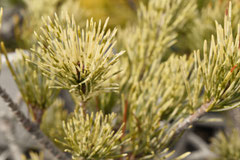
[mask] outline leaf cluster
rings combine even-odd
[[[16,54],[17,53],[19,57],[14,63],[13,61],[14,74],[16,75],[15,79],[19,89],[26,103],[31,107],[37,107],[40,109],[45,109],[51,106],[52,104],[55,100],[58,95],[59,91],[55,89],[50,88],[50,87],[53,83],[53,82],[49,80],[44,76],[42,74],[38,67],[34,64],[28,61],[30,60],[35,63],[39,61],[37,57],[33,55],[28,55],[28,53],[22,50],[16,50]]]
[[[50,88],[52,81],[48,80],[45,76],[44,77],[38,67],[34,64],[32,63],[37,63],[39,60],[36,56],[32,55],[22,50],[16,50],[18,57],[12,64],[8,58],[7,52],[3,43],[1,43],[1,47],[6,59],[6,62],[9,68],[16,83],[21,94],[22,98],[26,104],[30,113],[30,114],[35,121],[40,124],[42,119],[42,116],[45,110],[52,105],[58,95],[59,91],[60,90]],[[33,62],[28,62],[31,60]]]
[[[92,112],[91,115],[86,114],[86,116],[81,108],[78,112],[76,109],[71,119],[70,117],[67,122],[63,124],[65,135],[65,143],[62,144],[66,146],[71,149],[66,149],[66,151],[72,153],[73,159],[79,159],[83,158],[88,160],[97,159],[111,159],[126,156],[126,154],[115,153],[117,149],[124,143],[120,140],[123,134],[121,128],[121,127],[115,132],[113,128],[114,119],[117,115],[113,113],[108,115],[104,115],[101,111],[96,113],[95,116]]]
[[[185,24],[188,19],[190,18],[196,7],[193,0],[189,3],[183,0],[175,0],[171,1],[163,0],[164,1],[150,0],[147,6],[141,5],[138,11],[137,24],[131,26],[119,33],[120,37],[119,38],[122,45],[121,47],[126,49],[127,54],[121,58],[121,64],[124,68],[123,77],[121,84],[122,87],[121,90],[126,90],[127,93],[130,89],[132,84],[136,81],[144,81],[142,75],[148,73],[152,64],[155,63],[158,65],[165,59],[170,56],[168,51],[176,42],[177,33],[176,30]]]
[[[200,10],[196,10],[192,16],[193,17],[179,34],[178,41],[176,45],[175,46],[179,51],[177,52],[185,52],[190,53],[194,50],[201,49],[202,51],[204,42],[206,40],[209,42],[211,41],[211,37],[212,35],[216,36],[215,21],[216,21],[220,24],[224,25],[224,13],[229,13],[228,8],[229,1],[227,0],[198,0],[198,9]],[[232,0],[232,17],[231,17],[233,32],[234,36],[238,31],[238,25],[240,17],[239,16],[239,5],[240,5],[238,0]]]
[[[112,32],[109,30],[105,32],[108,19],[101,30],[101,20],[98,25],[92,20],[87,22],[86,28],[82,30],[76,24],[73,18],[66,17],[67,23],[63,26],[56,15],[54,21],[49,20],[45,21],[45,25],[42,29],[42,35],[37,35],[39,50],[33,48],[32,50],[41,60],[38,65],[45,75],[54,81],[54,85],[52,87],[64,89],[67,89],[77,95],[84,102],[97,92],[103,91],[107,91],[110,89],[116,89],[116,84],[104,84],[105,81],[117,73],[109,73],[111,66],[115,64],[119,56],[121,56],[124,52],[116,53],[112,52],[116,42],[113,38],[116,33],[116,28]]]
[[[203,52],[203,59],[200,58],[200,53],[195,51],[195,64],[197,65],[198,71],[202,78],[201,84],[203,84],[205,101],[209,101],[214,99],[214,105],[211,109],[215,111],[219,111],[239,106],[239,86],[240,88],[239,79],[239,68],[238,70],[239,62],[239,31],[234,38],[231,20],[231,3],[229,6],[229,14],[225,16],[224,27],[223,27],[216,22],[216,28],[217,34],[216,39],[213,35],[211,42],[210,49],[207,49],[207,42],[205,42]]]

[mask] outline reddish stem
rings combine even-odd
[[[31,106],[33,112],[34,118],[34,119],[36,122],[36,123],[40,125],[42,121],[42,117],[44,113],[44,110],[39,108],[35,106]]]
[[[235,71],[234,70],[237,66],[238,65],[234,65],[231,69],[231,72]]]
[[[128,105],[128,101],[126,100],[125,99],[124,112],[123,117],[123,121],[124,125],[122,129],[123,134],[122,137],[125,135],[126,126],[127,118]]]
[[[123,119],[123,124],[122,133],[123,133],[121,137],[122,139],[124,137],[126,129],[127,116],[128,106],[128,102],[129,101],[125,100],[124,108]],[[122,146],[121,149],[121,153],[125,152],[124,151],[124,146]]]
[[[98,112],[100,110],[99,103],[100,105],[99,96],[96,96],[95,100],[96,102],[96,108]]]
[[[228,11],[229,13],[228,9],[228,7],[225,11],[225,15],[228,16]]]
[[[239,39],[239,50],[240,48],[240,37]]]

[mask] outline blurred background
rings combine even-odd
[[[103,19],[104,21],[108,16],[111,19],[109,23],[110,27],[120,26],[124,27],[127,23],[132,22],[136,19],[136,10],[139,4],[139,0],[81,0],[50,0],[52,1],[44,0],[0,0],[0,6],[4,6],[3,23],[3,27],[0,33],[0,39],[4,41],[8,49],[13,50],[16,48],[29,48],[33,41],[33,30],[40,27],[41,23],[41,16],[53,16],[55,13],[60,14],[66,11],[70,14],[74,15],[76,20],[79,24],[82,23],[84,24],[87,18],[94,17],[95,20]],[[146,4],[147,0],[140,0]]]

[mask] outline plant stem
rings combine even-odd
[[[123,122],[122,134],[121,138],[123,138],[125,136],[126,128],[127,118],[128,104],[128,100],[125,100],[124,107]],[[121,149],[121,153],[125,152],[124,151],[124,146],[122,146]],[[120,159],[122,160],[124,158]]]
[[[67,155],[60,150],[53,144],[51,140],[49,140],[47,136],[42,132],[37,124],[30,121],[19,109],[20,108],[16,103],[15,104],[11,98],[4,89],[0,86],[0,95],[3,99],[8,105],[8,106],[13,112],[20,122],[25,129],[33,136],[37,139],[39,143],[43,145],[45,149],[46,149],[54,156],[59,160],[72,160]]]
[[[195,122],[208,111],[209,106],[213,104],[214,101],[212,99],[211,101],[204,104],[200,106],[201,107],[197,109],[196,112],[195,112],[191,115],[190,115],[185,119],[184,120],[184,121],[177,126],[175,134],[176,135],[180,133],[186,129],[192,124]]]
[[[100,111],[100,107],[99,96],[96,96],[95,100],[96,102],[96,110],[99,111]]]
[[[124,137],[126,128],[127,118],[128,106],[128,102],[129,101],[125,100],[124,108],[123,121],[124,125],[122,129],[122,134],[123,132],[122,137]]]
[[[86,116],[86,102],[80,102],[79,105],[79,107],[81,107],[83,111],[84,116]],[[78,108],[78,110],[79,110],[79,109]]]
[[[45,111],[45,110],[36,106],[32,105],[30,105],[33,113],[35,123],[36,122],[39,126],[41,124],[43,115]]]

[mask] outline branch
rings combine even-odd
[[[16,103],[15,104],[11,98],[4,89],[0,86],[0,95],[3,99],[8,105],[8,106],[13,112],[25,129],[33,136],[37,139],[39,143],[43,145],[49,152],[59,160],[72,160],[68,156],[56,147],[40,129],[38,124],[37,126],[37,124],[30,121],[19,109],[20,108]]]
[[[184,120],[184,121],[177,126],[175,134],[176,135],[180,133],[186,129],[192,124],[195,122],[202,116],[206,113],[210,105],[212,105],[213,101],[212,99],[211,101],[206,103],[200,106],[202,107],[198,108],[196,112],[195,112]]]
[[[125,136],[126,128],[127,119],[128,105],[128,100],[125,100],[124,108],[123,119],[123,123],[122,134],[121,138],[123,138]],[[123,155],[124,149],[124,144],[121,148],[121,152]],[[123,158],[120,159],[123,160]]]
[[[123,132],[122,137],[124,137],[126,128],[127,118],[128,106],[128,102],[129,101],[125,100],[124,110],[123,119],[123,123],[124,125],[122,129],[122,134]]]

